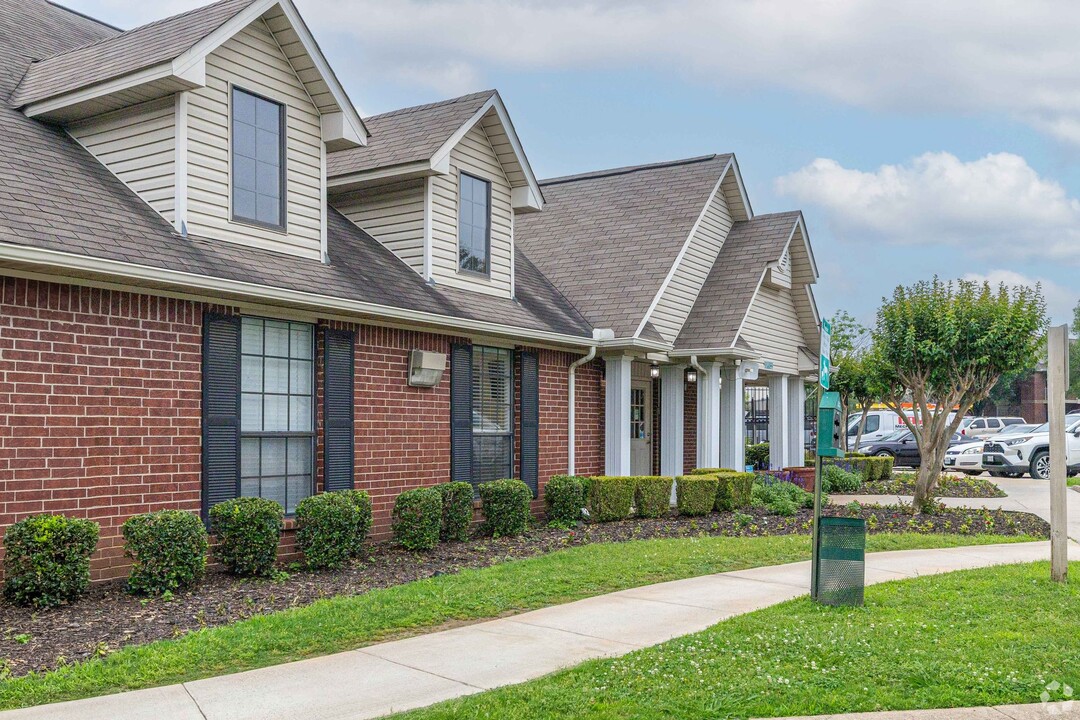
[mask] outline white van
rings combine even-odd
[[[866,422],[861,439],[861,443],[876,442],[904,427],[903,422],[897,414],[890,410],[871,410],[866,413]],[[850,415],[847,433],[849,441],[848,447],[852,447],[859,430],[859,426],[863,413],[859,412]]]

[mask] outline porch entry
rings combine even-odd
[[[631,471],[633,475],[646,476],[652,474],[652,382],[635,380],[631,382],[630,406]]]

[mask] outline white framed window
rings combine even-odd
[[[233,220],[279,229],[285,228],[286,171],[285,166],[285,109],[283,105],[250,92],[234,87],[231,100],[231,183]]]
[[[491,190],[490,182],[463,172],[459,174],[459,209],[458,236],[459,270],[471,273],[490,275]]]

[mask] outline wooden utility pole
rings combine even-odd
[[[1051,327],[1048,334],[1048,399],[1050,459],[1051,464],[1049,480],[1051,519],[1051,576],[1054,581],[1063,582],[1067,580],[1068,559],[1067,554],[1067,499],[1066,495],[1067,453],[1065,419],[1065,399],[1067,382],[1066,378],[1068,363],[1068,326]]]

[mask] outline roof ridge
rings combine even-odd
[[[67,55],[71,53],[107,43],[135,32],[152,27],[224,4],[236,1],[234,0],[219,0],[215,2],[195,8],[190,10],[163,18],[120,32],[116,35],[74,47],[34,61],[30,64],[33,65]],[[248,0],[244,7],[253,3],[257,0]],[[95,20],[93,17],[88,19]]]
[[[85,19],[116,31],[121,34],[126,31],[119,27],[83,12],[74,9],[66,6],[56,0],[45,0],[46,3],[71,14]]]
[[[363,118],[365,121],[369,120],[380,119],[393,116],[428,110],[478,98],[484,96],[489,97],[498,93],[496,89],[488,89],[467,94],[444,100],[401,108],[370,116]]]
[[[607,169],[551,178],[538,181],[541,186],[623,175],[648,170],[707,162],[722,157],[727,157],[731,154],[717,154],[713,154],[676,160]]]

